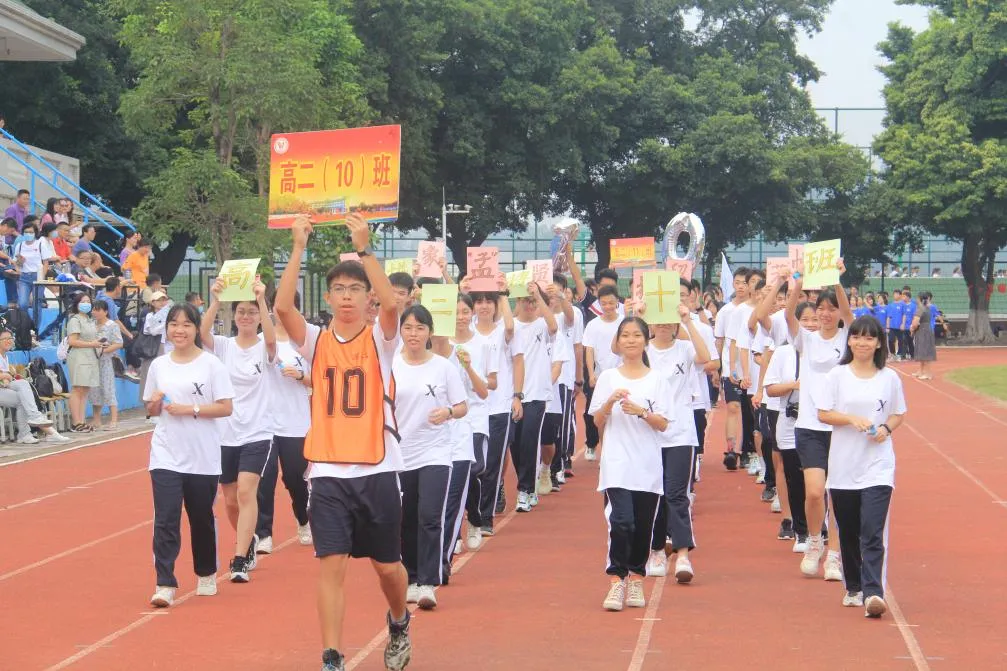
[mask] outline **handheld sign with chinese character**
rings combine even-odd
[[[670,257],[666,257],[665,262],[665,270],[678,272],[680,277],[691,281],[695,263],[689,260]]]
[[[678,308],[680,300],[680,279],[678,273],[671,271],[652,271],[644,273],[642,278],[644,299],[646,307],[645,320],[648,324],[675,324],[680,323]]]
[[[421,297],[421,304],[429,310],[433,319],[434,329],[433,334],[439,336],[453,336],[456,331],[456,324],[458,289],[458,284],[428,284],[423,287]]]
[[[401,127],[396,125],[351,129],[278,134],[271,137],[269,208],[269,228],[290,228],[296,215],[310,212],[315,225],[336,224],[343,222],[350,212],[358,212],[372,223],[395,221],[398,217]]]
[[[498,291],[497,278],[499,271],[499,249],[495,247],[468,247],[467,252],[467,269],[466,273],[471,291]]]
[[[790,257],[771,257],[766,260],[767,285],[774,287],[777,281],[792,281],[793,268]]]
[[[610,240],[610,266],[614,268],[652,265],[656,264],[655,238],[650,237],[642,238],[626,238]]]
[[[804,245],[798,245],[792,244],[788,246],[788,255],[791,265],[791,273],[796,272],[798,269],[803,267],[804,249]],[[794,278],[793,279],[792,274],[788,283],[790,289],[793,289],[796,285]],[[817,287],[810,285],[805,281],[803,285],[804,289],[819,289]]]
[[[418,277],[438,279],[442,277],[442,269],[441,265],[446,259],[446,250],[443,242],[435,241],[421,241],[418,246],[417,255],[417,259],[419,266]]]
[[[804,247],[804,284],[809,288],[830,287],[839,284],[840,275],[838,265],[841,255],[841,239],[835,239],[821,242],[808,243]]]
[[[384,264],[385,274],[389,276],[394,273],[401,272],[412,275],[413,265],[413,259],[407,258],[401,259],[385,259]]]
[[[219,276],[226,286],[218,298],[222,302],[255,301],[253,287],[260,258],[254,259],[238,259],[226,261],[222,264]]]
[[[528,297],[527,285],[532,282],[532,275],[531,271],[526,269],[506,273],[506,279],[510,298],[519,298]]]
[[[539,287],[542,291],[546,291],[548,287],[553,281],[553,266],[551,260],[528,260],[526,263],[526,268],[531,271],[532,279]]]

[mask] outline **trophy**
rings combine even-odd
[[[558,222],[553,228],[556,237],[552,240],[551,247],[551,253],[554,270],[559,273],[569,272],[568,261],[568,254],[570,247],[577,236],[579,232],[579,223],[577,220],[567,217]]]

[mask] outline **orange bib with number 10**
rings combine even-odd
[[[304,456],[310,462],[368,465],[380,464],[385,457],[385,430],[395,433],[394,420],[386,422],[386,411],[390,417],[395,394],[394,378],[390,385],[390,393],[386,398],[379,356],[373,340],[373,326],[367,325],[357,336],[346,342],[340,342],[329,329],[323,330],[318,337],[312,363],[311,427],[305,439]]]

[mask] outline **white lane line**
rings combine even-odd
[[[63,449],[27,457],[17,460],[8,462],[0,463],[0,468],[11,466],[58,455],[82,449],[94,447],[113,442],[153,432],[153,428],[145,428],[134,432],[101,440],[68,447]]]
[[[53,498],[72,491],[87,489],[103,483],[110,482],[149,470],[145,467],[144,467],[82,484],[65,486],[62,490],[5,506],[0,507],[0,512],[12,510]]]
[[[912,625],[908,624],[895,597],[890,586],[886,586],[885,600],[893,617],[895,620],[905,644],[917,671],[930,671],[929,663],[912,631]]]
[[[666,581],[666,577],[658,577],[655,582],[648,604],[646,613],[642,623],[635,648],[628,667],[628,671],[640,671],[643,667],[647,655],[654,626],[654,622],[660,619],[656,617],[660,604]]]

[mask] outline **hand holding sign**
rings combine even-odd
[[[766,271],[767,277],[767,285],[771,286],[775,286],[779,283],[790,281],[794,271],[792,267],[791,259],[782,257],[777,258],[771,257],[767,259]]]
[[[805,288],[822,287],[828,287],[838,285],[840,276],[840,264],[841,240],[836,239],[826,241],[810,243],[804,246],[804,267],[803,276]]]
[[[511,298],[522,298],[528,296],[527,286],[532,283],[532,275],[531,270],[524,270],[514,271],[506,274],[506,283]]]
[[[527,269],[531,271],[532,277],[532,281],[536,282],[543,291],[548,287],[548,285],[553,283],[553,266],[551,260],[528,260],[526,264]]]
[[[417,257],[419,264],[418,277],[440,279],[442,276],[442,261],[446,261],[446,251],[444,243],[437,241],[421,241],[418,246]]]
[[[255,259],[236,259],[225,261],[221,268],[217,281],[222,286],[219,292],[215,294],[221,302],[255,301],[254,286],[256,279],[256,272],[261,259],[256,257]]]
[[[680,323],[678,309],[680,302],[680,279],[678,273],[671,271],[652,271],[643,274],[642,280],[644,297],[646,308],[646,320],[648,324],[675,324]]]
[[[484,292],[497,290],[496,276],[499,271],[499,249],[495,247],[468,247],[467,252],[467,276],[470,281],[471,290]]]

